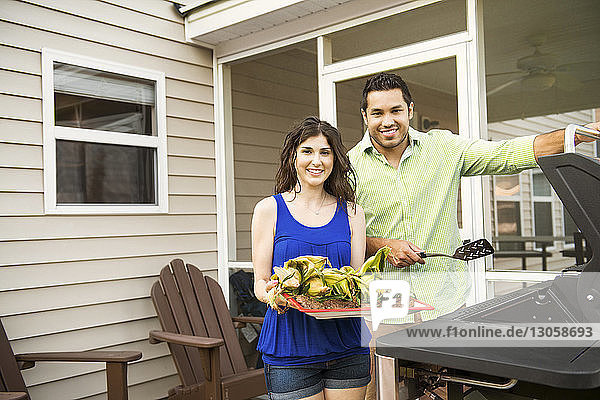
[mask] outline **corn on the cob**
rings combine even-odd
[[[303,283],[307,286],[306,293],[307,295],[315,297],[323,295],[328,293],[332,289],[324,284],[322,278],[319,276],[313,276]]]

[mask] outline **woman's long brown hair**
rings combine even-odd
[[[282,193],[290,191],[297,193],[301,191],[297,189],[299,182],[295,166],[296,154],[299,145],[310,137],[321,135],[325,136],[334,156],[333,170],[323,185],[325,191],[336,198],[338,202],[345,201],[354,204],[355,200],[356,176],[351,166],[346,149],[342,142],[340,132],[328,123],[314,116],[309,116],[292,127],[285,138],[281,153],[280,164],[276,177],[275,193]]]

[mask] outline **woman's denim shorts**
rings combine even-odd
[[[301,365],[285,366],[278,366],[265,364],[264,368],[267,388],[269,392],[269,400],[296,400],[315,395],[325,389],[342,389],[357,388],[365,386],[370,382],[370,358],[368,354],[357,354],[329,361]]]

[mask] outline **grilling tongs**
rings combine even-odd
[[[494,250],[491,244],[485,239],[480,239],[475,241],[467,243],[461,246],[456,249],[453,255],[451,255],[440,253],[432,253],[424,252],[416,253],[422,258],[440,256],[448,257],[466,261],[472,260],[489,255],[493,254]]]

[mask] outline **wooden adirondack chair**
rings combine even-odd
[[[140,359],[142,356],[141,352],[129,351],[90,351],[68,352],[31,353],[14,355],[1,321],[0,322],[0,400],[28,400],[29,396],[20,370],[34,367],[37,361],[87,362],[106,362],[107,388],[107,395],[109,400],[127,400],[128,396],[127,387],[127,368],[128,362]]]
[[[263,369],[251,369],[247,367],[236,333],[234,323],[262,323],[263,317],[231,317],[220,286],[214,279],[204,276],[198,268],[179,259],[175,259],[161,270],[159,280],[152,286],[151,294],[163,331],[150,331],[150,343],[167,342],[180,377],[182,384],[168,391],[170,400],[196,399],[219,400],[231,400],[246,399],[267,393]]]

